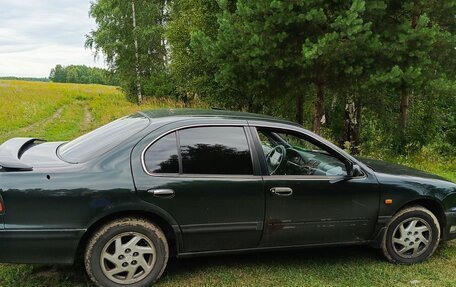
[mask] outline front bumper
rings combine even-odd
[[[456,212],[447,212],[446,214],[445,212],[446,220],[446,225],[442,231],[443,232],[442,237],[443,240],[451,240],[456,239]]]

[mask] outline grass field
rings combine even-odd
[[[158,100],[147,102],[140,107],[127,101],[121,92],[115,87],[96,85],[66,84],[0,80],[0,142],[15,136],[33,136],[53,140],[68,140],[122,116],[135,112],[141,109],[149,109],[180,106],[172,101]]]
[[[157,286],[389,286],[456,286],[456,242],[442,244],[432,259],[422,264],[411,266],[397,266],[385,262],[378,251],[367,247],[324,248],[294,251],[212,257],[189,259],[171,260],[167,270]],[[114,87],[91,85],[62,84],[0,80],[0,142],[15,136],[32,136],[52,140],[68,140],[121,116],[143,109],[180,106],[172,101],[162,101],[156,100],[139,107],[126,101],[121,93]],[[0,265],[0,286],[88,286],[83,270],[75,267],[33,265]],[[456,181],[456,159],[421,155],[410,158],[389,159],[436,173]]]

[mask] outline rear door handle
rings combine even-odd
[[[271,192],[276,195],[283,196],[291,196],[293,194],[293,190],[291,188],[285,187],[273,187],[272,189],[271,187]]]
[[[170,189],[151,189],[147,191],[147,193],[152,194],[156,197],[167,198],[171,198],[175,196],[175,194],[174,190]]]

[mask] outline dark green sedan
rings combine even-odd
[[[170,256],[178,257],[304,247],[358,244],[367,244],[382,250],[388,261],[406,264],[422,262],[433,254],[440,241],[456,238],[456,184],[434,175],[400,166],[372,160],[354,158],[329,142],[293,123],[255,114],[210,110],[153,110],[139,113],[122,118],[70,142],[47,142],[32,138],[13,138],[0,147],[0,262],[69,264],[82,257],[89,277],[99,286],[149,286],[163,274]]]

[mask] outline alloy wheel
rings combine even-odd
[[[419,256],[425,252],[429,247],[432,240],[432,230],[428,222],[423,219],[416,217],[411,217],[413,218],[408,218],[401,222],[395,229],[393,233],[392,243],[395,253],[404,258],[414,258]]]
[[[114,282],[124,285],[133,284],[142,280],[152,271],[156,261],[156,250],[154,245],[148,237],[140,233],[134,232],[126,232],[116,236],[106,243],[101,253],[100,260],[101,269],[105,276]]]

